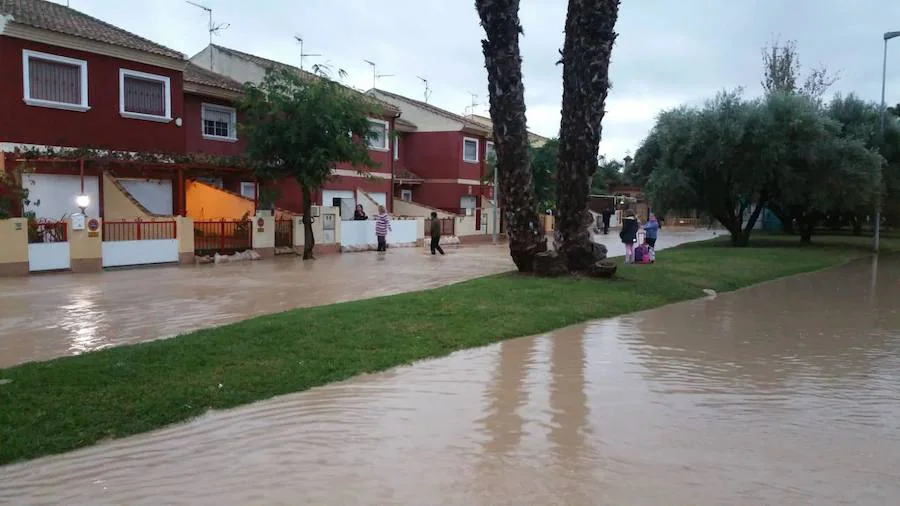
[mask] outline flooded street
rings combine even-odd
[[[392,249],[381,262],[374,252],[321,256],[314,262],[304,262],[294,255],[262,261],[215,265],[157,267],[90,274],[49,274],[18,278],[0,278],[0,368],[28,361],[42,360],[114,346],[173,336],[193,330],[235,322],[254,316],[298,308],[426,289],[514,269],[506,244],[450,248],[446,257],[432,257],[420,249]],[[711,237],[711,231],[667,231],[660,240],[660,248]],[[624,254],[616,234],[603,237],[612,256]]]
[[[740,291],[519,339],[224,412],[213,412],[191,423],[63,455],[0,468],[0,504],[199,504],[622,505],[652,505],[895,504],[900,493],[900,259],[881,257],[880,265],[868,260],[821,273],[781,280]]]

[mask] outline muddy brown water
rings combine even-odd
[[[235,409],[210,413],[187,424],[62,455],[0,468],[0,504],[264,504],[653,505],[896,504],[900,485],[900,260],[882,258],[879,265],[867,261],[820,273],[777,281],[740,291],[510,341]]]
[[[92,274],[49,274],[18,278],[0,278],[0,368],[24,362],[78,354],[107,347],[168,337],[194,330],[238,321],[254,316],[298,308],[426,289],[514,269],[506,245],[449,248],[447,257],[433,257],[418,249],[392,249],[380,262],[375,252],[321,256],[316,262],[304,262],[295,256],[279,257],[273,260],[216,265],[144,268]],[[665,231],[660,240],[660,249],[711,237],[711,231]],[[609,246],[610,256],[621,255],[623,248],[616,235],[598,237]]]

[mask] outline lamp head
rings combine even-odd
[[[884,33],[883,37],[885,41],[898,37],[900,37],[900,31],[891,31],[893,32],[888,32]]]
[[[87,194],[83,194],[76,197],[75,202],[76,202],[76,206],[82,209],[82,213],[90,204],[90,198]]]

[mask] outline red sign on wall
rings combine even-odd
[[[87,228],[88,227],[89,232],[96,232],[99,228],[99,221],[95,218],[91,218],[88,222]]]
[[[259,217],[257,221],[257,226],[261,228],[264,227],[265,222],[264,218],[260,217]]]

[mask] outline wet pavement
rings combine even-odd
[[[208,414],[187,424],[67,454],[0,468],[0,503],[41,504],[268,504],[651,505],[896,504],[900,483],[900,260],[882,258],[880,266],[867,261],[824,272],[777,281],[739,291],[510,341],[235,409]]]
[[[253,262],[213,265],[152,267],[91,274],[48,274],[19,278],[0,278],[0,368],[28,361],[42,360],[120,345],[173,336],[193,330],[234,322],[254,316],[304,307],[426,289],[514,269],[506,245],[449,248],[447,257],[431,257],[419,249],[393,249],[380,261],[374,252],[322,256],[314,262],[304,262],[295,256]],[[711,232],[701,230],[664,233],[659,244],[660,248],[711,237]],[[614,234],[602,237],[609,246],[611,256],[622,254],[623,247]]]

